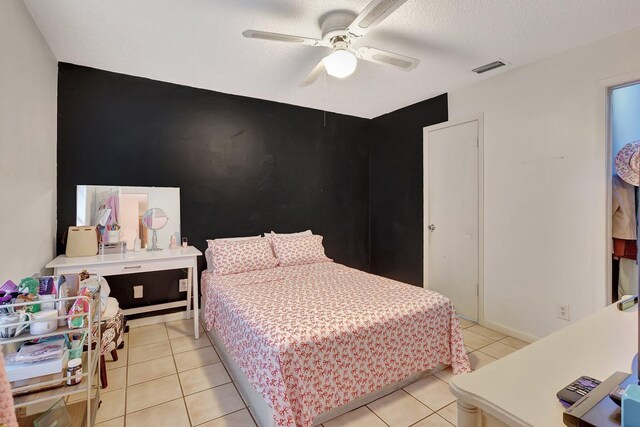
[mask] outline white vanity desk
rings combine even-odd
[[[112,254],[69,258],[64,255],[59,256],[46,265],[47,268],[53,268],[55,275],[78,273],[83,270],[105,276],[178,269],[188,269],[188,280],[192,286],[187,286],[187,296],[186,301],[180,301],[162,304],[158,304],[137,308],[123,310],[125,315],[161,310],[183,306],[187,307],[186,315],[188,320],[191,316],[191,300],[193,296],[195,338],[199,339],[198,290],[197,265],[197,257],[203,254],[194,247],[190,246],[186,248],[166,249],[158,251],[150,251],[128,252],[120,254]]]

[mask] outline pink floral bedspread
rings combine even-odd
[[[440,364],[451,364],[455,373],[469,372],[470,368],[458,320],[451,301],[440,294],[329,262],[298,266],[286,267],[222,276],[206,271],[202,274],[202,290],[206,297],[205,316],[207,330],[214,327],[221,341],[254,387],[274,409],[274,425],[311,427],[315,416],[419,372],[433,368]]]

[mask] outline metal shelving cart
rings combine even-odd
[[[0,338],[0,349],[4,350],[9,346],[16,347],[19,343],[41,338],[72,334],[86,333],[86,346],[87,350],[82,352],[83,365],[83,373],[72,376],[66,376],[66,372],[38,377],[11,383],[13,398],[19,425],[33,425],[33,421],[38,415],[26,415],[26,409],[30,406],[49,402],[54,403],[68,396],[86,393],[86,400],[80,400],[69,405],[67,409],[72,418],[72,426],[91,426],[95,424],[96,414],[100,404],[100,389],[99,385],[100,369],[100,318],[101,314],[100,297],[100,288],[91,296],[75,296],[50,299],[45,302],[49,303],[54,302],[57,308],[59,302],[73,302],[81,298],[88,302],[88,312],[70,315],[58,316],[55,320],[72,318],[86,317],[87,321],[82,323],[86,326],[75,328],[69,328],[66,324],[51,332],[32,336],[27,329],[17,336],[9,338]],[[28,305],[43,304],[43,300],[42,301],[24,302],[2,305],[3,308],[25,309]],[[10,327],[21,327],[26,323],[31,324],[39,321],[33,319],[11,324],[3,324],[1,328]],[[81,378],[81,383],[74,385],[67,385],[67,379]]]

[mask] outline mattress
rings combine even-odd
[[[285,267],[221,276],[204,270],[201,283],[206,299],[204,319],[208,330],[214,328],[229,353],[252,385],[273,409],[274,425],[310,427],[315,416],[415,374],[442,364],[451,364],[455,374],[471,371],[464,345],[460,325],[451,301],[438,293],[366,273],[332,262],[299,266]]]

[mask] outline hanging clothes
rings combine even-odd
[[[108,221],[106,225],[110,225],[118,222],[119,202],[119,196],[117,192],[108,196],[104,204],[107,209],[111,209],[111,213]]]
[[[636,210],[635,187],[621,179],[618,175],[614,175],[612,181],[612,224],[613,252],[614,256],[631,260],[635,260],[637,256],[636,231],[637,233],[636,218]]]
[[[635,260],[627,259],[621,259],[620,262],[618,282],[618,297],[620,298],[625,295],[633,295],[638,293],[637,289],[638,265]]]
[[[636,261],[637,257],[637,246],[636,241],[632,240],[613,239],[613,255],[617,257]]]
[[[614,175],[612,181],[612,235],[613,239],[633,240],[635,241],[637,237],[636,222],[636,212],[635,187],[624,181],[619,176]]]

